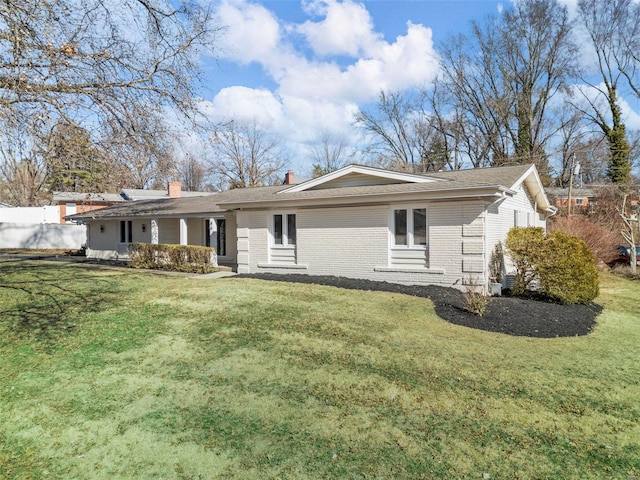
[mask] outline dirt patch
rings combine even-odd
[[[472,328],[518,336],[546,338],[578,336],[590,333],[596,322],[596,318],[602,310],[601,306],[594,303],[586,305],[562,305],[529,298],[507,296],[491,297],[484,316],[480,317],[465,310],[463,294],[458,289],[436,286],[408,286],[385,282],[328,276],[265,274],[242,274],[237,277],[256,278],[260,279],[326,285],[349,289],[392,292],[428,298],[434,302],[437,315],[448,322]]]

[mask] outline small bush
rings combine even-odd
[[[509,232],[506,243],[516,268],[516,276],[513,293],[519,296],[529,289],[534,280],[539,281],[539,292],[564,304],[587,303],[595,298],[599,292],[599,283],[598,274],[593,255],[584,241],[560,231],[551,232],[545,236],[541,228],[514,228]]]
[[[464,293],[464,305],[466,310],[481,317],[484,316],[489,301],[489,297],[480,284],[472,279],[467,279],[466,283],[467,283],[466,289]]]
[[[212,271],[214,266],[213,261],[215,258],[215,249],[209,247],[185,245],[151,244],[136,243],[129,246],[130,265],[135,268],[161,269],[184,272],[199,273],[206,273]]]
[[[504,257],[503,247],[501,242],[498,242],[495,246],[490,258],[489,265],[489,270],[490,280],[495,283],[502,283],[502,278],[505,270]]]

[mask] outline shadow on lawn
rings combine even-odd
[[[19,336],[31,335],[52,340],[59,335],[73,331],[83,313],[101,311],[113,305],[121,296],[122,292],[118,291],[119,282],[112,282],[110,276],[101,277],[79,268],[53,264],[31,263],[20,260],[0,261],[0,326]]]

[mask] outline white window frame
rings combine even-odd
[[[277,211],[270,214],[270,240],[272,248],[289,248],[296,247],[298,235],[297,234],[298,229],[297,220],[297,211]],[[282,243],[276,243],[275,228],[275,216],[282,216]],[[290,214],[295,217],[296,228],[295,239],[294,243],[290,243],[290,238],[288,229],[289,225],[288,219]]]
[[[429,243],[429,233],[428,210],[426,205],[409,204],[411,205],[392,205],[389,215],[389,223],[390,243],[391,249],[419,249],[426,250]],[[395,244],[396,236],[395,210],[407,210],[407,245]],[[414,210],[425,210],[425,244],[415,244],[414,237]]]

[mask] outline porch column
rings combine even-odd
[[[217,243],[217,223],[215,218],[210,218],[208,222],[209,226],[209,233],[208,231],[209,239],[209,246],[213,247],[216,251],[216,253],[218,253],[219,247]]]
[[[188,243],[188,237],[187,222],[185,218],[180,218],[179,221],[179,235],[180,245],[187,245]]]
[[[150,223],[151,233],[151,243],[154,244],[158,244],[159,242],[159,237],[158,220],[154,218],[152,218]]]

